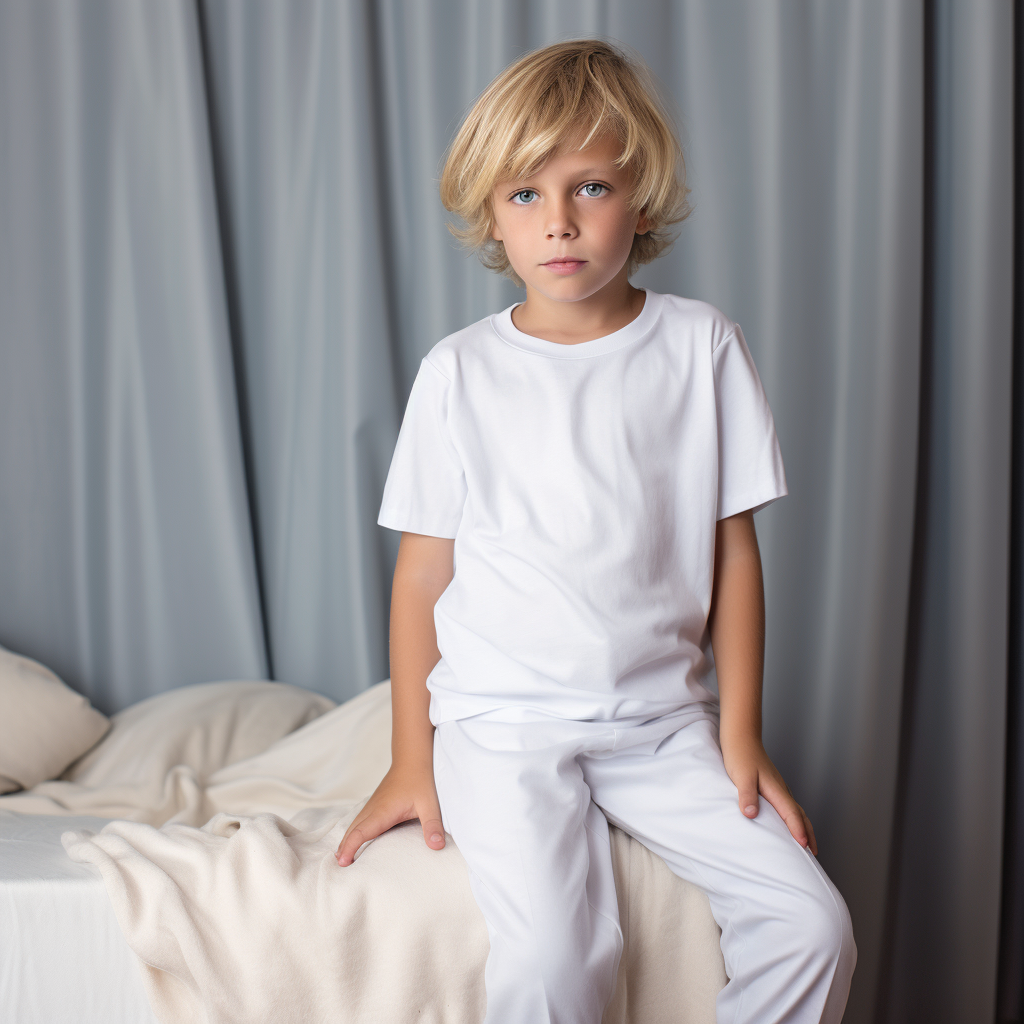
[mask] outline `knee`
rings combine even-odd
[[[852,974],[857,954],[850,913],[841,895],[836,891],[828,890],[812,896],[808,894],[796,901],[788,922],[793,932],[794,941],[801,947],[809,958],[820,960],[822,964],[834,966],[837,974],[848,975]]]

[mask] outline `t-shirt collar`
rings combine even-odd
[[[522,303],[515,303],[489,318],[494,331],[504,341],[515,348],[555,358],[572,359],[589,357],[617,350],[636,342],[647,335],[658,319],[662,306],[663,296],[649,289],[644,289],[646,293],[645,303],[638,316],[622,328],[602,337],[573,344],[563,344],[536,337],[519,330],[512,321],[512,310]]]

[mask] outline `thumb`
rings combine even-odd
[[[758,781],[757,771],[755,771],[742,777],[737,783],[739,808],[744,815],[749,818],[756,818],[759,808]]]
[[[435,804],[426,808],[424,813],[420,815],[425,840],[429,848],[440,850],[445,847],[445,838],[439,805]]]

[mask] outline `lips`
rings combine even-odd
[[[542,265],[554,273],[563,275],[573,273],[585,266],[587,261],[583,259],[565,256],[553,258]]]

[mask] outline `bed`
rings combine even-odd
[[[101,830],[107,818],[12,815],[0,817],[0,1017],[9,1024],[72,1024],[156,1024],[134,954],[123,937],[100,874],[88,865],[76,863],[68,857],[59,839],[68,828]]]
[[[182,688],[140,703],[117,715],[102,740],[55,779],[0,797],[0,1018],[13,1024],[182,1022],[358,1022],[476,1024],[484,1011],[483,968],[488,948],[487,929],[471,895],[464,861],[451,838],[442,852],[426,848],[418,821],[402,823],[363,847],[351,867],[339,869],[332,856],[340,837],[390,765],[390,687],[386,680],[343,704],[276,682],[222,682]],[[625,945],[615,994],[604,1016],[605,1024],[713,1024],[715,998],[726,979],[717,929],[705,894],[672,874],[661,859],[613,826],[612,845]]]

